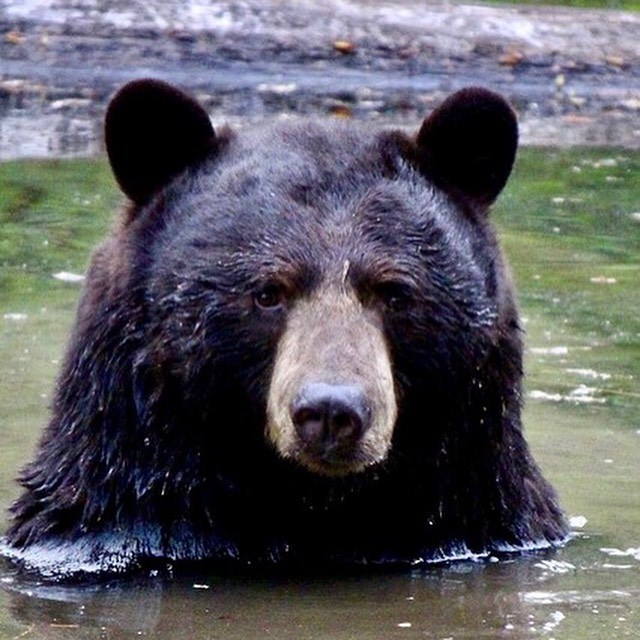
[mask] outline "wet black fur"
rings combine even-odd
[[[561,543],[568,532],[554,495],[529,454],[520,423],[522,363],[521,333],[511,287],[486,210],[503,186],[510,171],[517,135],[511,111],[495,95],[472,89],[446,112],[427,122],[415,140],[399,132],[370,133],[351,124],[315,122],[276,125],[235,134],[224,130],[213,134],[200,117],[193,142],[155,144],[152,155],[174,154],[170,162],[155,161],[137,145],[136,122],[127,120],[127,95],[117,103],[123,121],[111,126],[112,162],[119,182],[135,202],[111,237],[95,252],[53,404],[53,415],[34,458],[19,477],[25,491],[12,508],[13,520],[6,537],[13,548],[26,549],[37,543],[70,542],[107,534],[129,552],[125,565],[143,563],[146,555],[183,559],[237,560],[241,563],[351,561],[415,561],[451,556],[465,549],[478,554]],[[265,438],[265,403],[275,351],[286,322],[287,307],[314,292],[325,277],[340,270],[350,260],[348,282],[364,304],[382,315],[398,388],[399,416],[389,457],[383,464],[341,480],[319,477],[279,457]],[[256,293],[273,282],[286,291],[286,304],[271,311],[255,305]],[[131,89],[138,112],[165,88],[159,83],[140,83]],[[181,119],[198,112],[189,101],[164,116]],[[136,166],[118,161],[129,143],[135,148]],[[506,149],[490,155],[491,130]],[[481,133],[474,139],[474,114],[483,111]]]

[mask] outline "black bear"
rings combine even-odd
[[[176,88],[153,79],[129,83],[113,98],[106,115],[106,147],[114,175],[130,202],[110,236],[93,254],[66,358],[56,386],[52,417],[33,460],[19,476],[25,491],[15,504],[3,549],[20,564],[52,575],[88,571],[124,571],[166,561],[209,560],[219,564],[296,567],[384,563],[412,564],[555,546],[566,540],[567,526],[553,493],[529,453],[521,428],[522,342],[513,290],[487,212],[511,173],[518,137],[515,114],[502,97],[482,88],[466,88],[452,95],[424,121],[415,136],[397,130],[375,132],[344,122],[295,121],[241,130],[214,129],[202,106]]]

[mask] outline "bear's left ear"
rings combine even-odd
[[[510,174],[515,157],[518,139],[518,127],[514,111],[500,95],[482,88],[471,87],[459,91],[452,95],[425,119],[416,139],[417,151],[416,161],[421,172],[442,189],[480,208],[485,208],[493,202],[505,185]]]
[[[105,122],[105,139],[108,156],[115,177],[123,192],[137,204],[144,204],[171,180],[188,167],[203,158],[216,147],[216,136],[207,113],[195,100],[172,86],[161,81],[148,79],[134,81],[124,86],[114,97],[108,107]]]

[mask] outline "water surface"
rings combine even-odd
[[[520,157],[516,174],[494,213],[518,286],[527,335],[527,401],[524,423],[534,454],[557,490],[574,525],[575,539],[557,553],[515,558],[496,558],[484,563],[463,562],[414,572],[308,576],[193,575],[174,578],[151,576],[90,585],[52,585],[17,577],[6,564],[0,570],[0,638],[191,638],[366,639],[370,638],[501,639],[549,638],[568,639],[640,638],[640,286],[640,154],[613,150],[558,152],[525,150]],[[0,164],[0,506],[3,510],[18,493],[12,478],[30,455],[47,414],[47,406],[79,288],[70,274],[81,274],[91,245],[101,236],[119,199],[102,162],[76,162]]]

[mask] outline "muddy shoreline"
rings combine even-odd
[[[101,121],[108,98],[123,81],[149,75],[178,83],[198,95],[216,122],[323,114],[413,126],[446,94],[469,83],[489,86],[507,95],[520,113],[523,143],[538,145],[612,145],[640,149],[640,14],[610,11],[477,6],[404,0],[400,2],[257,0],[212,3],[205,0],[136,2],[120,0],[4,0],[0,5],[0,158],[81,156],[101,153]]]

